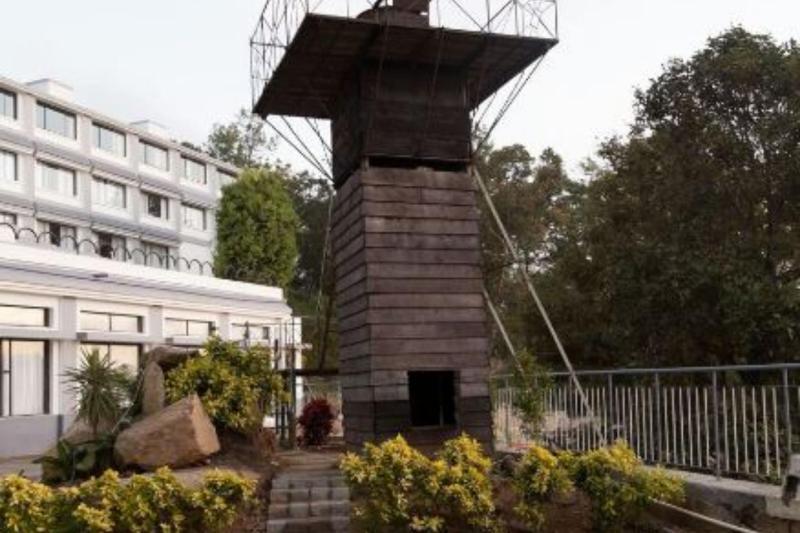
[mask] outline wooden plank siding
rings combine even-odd
[[[372,168],[355,172],[338,190],[333,213],[332,238],[336,271],[341,373],[346,442],[354,447],[401,433],[417,445],[434,445],[465,430],[490,449],[492,441],[489,389],[489,338],[482,289],[477,206],[473,181],[468,174],[419,169]],[[411,428],[408,377],[409,370],[444,370],[456,372],[456,427],[433,429]]]

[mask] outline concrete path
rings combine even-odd
[[[25,477],[34,481],[40,481],[42,473],[41,465],[33,462],[37,457],[25,457],[21,458],[0,459],[0,477],[15,474],[21,474]]]
[[[338,469],[340,454],[330,451],[315,452],[310,451],[281,452],[277,458],[282,467],[273,480],[269,508],[268,533],[343,532],[349,531],[349,519],[350,509],[349,492]]]

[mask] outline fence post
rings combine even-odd
[[[613,442],[611,437],[613,432],[614,418],[613,391],[613,374],[609,373],[607,377],[607,417],[608,421],[606,425],[606,433],[605,437],[606,441],[606,446],[609,446]]]
[[[717,479],[721,478],[721,468],[722,464],[721,460],[720,447],[719,418],[718,384],[718,375],[715,370],[712,374],[712,408],[714,423],[714,438],[715,460],[715,471]]]
[[[657,372],[654,377],[654,393],[656,405],[655,413],[656,417],[656,421],[657,463],[660,464],[663,462],[663,434],[661,410],[661,389],[660,376]]]
[[[785,466],[788,471],[793,450],[793,443],[791,415],[791,410],[788,368],[783,367],[782,371],[783,393],[784,407],[785,441],[786,446],[785,453]]]

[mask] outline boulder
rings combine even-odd
[[[163,370],[168,370],[179,365],[188,359],[199,355],[199,350],[195,348],[188,348],[164,345],[156,347],[147,353],[146,358],[146,364],[153,362],[157,363],[161,366]]]
[[[95,436],[89,424],[78,417],[62,435],[60,439],[68,442],[74,445],[95,440],[100,437],[107,434],[112,431],[115,423],[108,421],[101,421],[98,427],[98,436]],[[51,448],[54,452],[55,447]]]
[[[136,466],[146,470],[153,470],[161,466],[180,467],[188,466],[203,460],[220,450],[219,440],[213,424],[206,413],[198,396],[193,394],[135,423],[131,427],[119,434],[115,444],[115,456],[118,462],[127,466]]]
[[[144,369],[142,385],[142,413],[147,416],[157,413],[165,407],[165,380],[164,373],[159,364],[154,361],[150,361]]]

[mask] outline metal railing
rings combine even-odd
[[[578,372],[587,396],[588,407],[580,399],[564,373],[551,374],[555,383],[544,392],[544,418],[534,434],[527,431],[514,406],[516,392],[506,377],[495,382],[494,420],[497,444],[502,448],[522,448],[535,441],[557,448],[582,452],[621,439],[626,441],[645,462],[682,469],[710,472],[719,476],[742,477],[770,481],[779,481],[798,438],[794,433],[800,426],[800,363],[783,364],[607,370]]]

